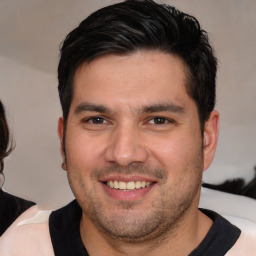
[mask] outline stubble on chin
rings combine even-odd
[[[79,189],[72,189],[85,215],[103,235],[127,243],[142,243],[150,241],[161,242],[171,234],[174,236],[180,222],[191,205],[193,201],[193,195],[187,194],[182,192],[180,195],[176,193],[177,188],[182,184],[177,184],[171,188],[164,185],[167,181],[167,175],[164,170],[157,168],[148,168],[135,164],[126,168],[115,166],[111,166],[107,168],[97,169],[92,170],[90,176],[92,186],[89,189],[82,177],[78,177],[75,173],[68,175],[71,188],[75,188],[79,187]],[[157,179],[161,185],[161,189],[157,200],[150,200],[150,206],[146,209],[141,209],[141,215],[136,215],[133,210],[138,208],[138,202],[119,201],[116,205],[120,211],[110,213],[106,211],[106,203],[100,200],[93,186],[99,179],[111,174],[147,174],[147,176]],[[194,186],[191,184],[183,189],[194,194],[196,191],[196,187],[200,186],[200,174],[196,179],[198,184]],[[196,169],[191,171],[198,171],[199,165]]]

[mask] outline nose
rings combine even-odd
[[[112,132],[109,139],[109,144],[106,149],[105,154],[106,161],[110,162],[115,163],[121,166],[127,166],[135,162],[138,163],[145,163],[148,158],[148,152],[143,142],[143,137],[140,133],[136,128],[127,126],[117,127]]]

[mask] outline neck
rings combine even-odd
[[[140,255],[151,256],[166,255],[166,251],[170,255],[174,256],[183,255],[187,255],[197,247],[207,234],[213,222],[205,215],[197,209],[193,211],[189,209],[174,228],[160,237],[139,243],[123,241],[119,239],[111,237],[97,229],[87,216],[83,213],[82,219],[80,225],[80,230],[83,242],[90,256],[103,255],[126,256],[134,256]]]

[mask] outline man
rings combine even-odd
[[[215,255],[235,255],[241,247],[240,230],[215,212],[198,208],[203,170],[207,169],[211,163],[214,155],[218,136],[219,114],[214,110],[215,95],[216,60],[206,34],[195,18],[181,12],[172,7],[158,4],[150,0],[132,0],[106,7],[92,14],[67,36],[62,46],[58,70],[59,92],[64,117],[59,119],[58,129],[63,160],[63,169],[67,171],[68,179],[76,200],[63,208],[53,212],[48,217],[33,209],[16,221],[3,239],[1,255],[16,255],[22,251],[23,255],[130,255]],[[27,238],[20,239],[25,233]]]

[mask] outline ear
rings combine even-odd
[[[213,160],[216,149],[218,137],[219,129],[219,114],[216,110],[212,111],[208,120],[206,121],[204,129],[203,147],[204,155],[204,170],[206,170],[211,164]]]
[[[63,163],[62,164],[62,169],[66,170],[67,169],[66,166],[66,160],[64,150],[63,138],[64,132],[64,122],[63,117],[60,117],[58,123],[58,134],[60,141],[60,150],[62,158]]]

